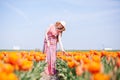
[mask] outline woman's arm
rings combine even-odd
[[[62,33],[60,33],[58,37],[58,42],[59,40],[60,47],[63,52],[65,52],[63,48],[63,43],[62,45],[61,37]]]
[[[63,47],[62,40],[61,42],[61,37],[62,33],[60,33],[58,37],[59,41],[59,42],[61,49],[65,55],[69,55],[67,52],[66,53]]]
[[[48,47],[50,44],[50,42],[49,42],[47,33],[49,32],[50,28],[51,27],[48,27],[45,33],[45,38],[47,42]]]

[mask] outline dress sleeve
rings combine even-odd
[[[47,29],[45,33],[45,36],[47,42],[48,40],[48,33],[51,29],[52,26],[50,25]]]

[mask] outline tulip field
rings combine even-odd
[[[59,51],[56,55],[57,56],[56,65],[56,69],[57,73],[56,74],[57,80],[120,80],[120,51],[107,51],[103,50],[99,51],[95,50],[83,51],[77,50],[79,51],[67,51],[67,55],[66,55]],[[45,57],[46,59],[46,54],[44,54],[40,51],[36,51],[30,50],[32,51],[0,51],[0,80],[41,80],[41,73],[44,72],[44,67],[46,66]]]

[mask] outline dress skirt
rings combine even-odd
[[[45,38],[44,43],[43,53],[47,54],[46,55],[46,57],[47,67],[45,69],[45,71],[46,73],[51,75],[52,73],[52,75],[56,73],[56,53],[57,49],[56,51],[57,47],[57,38],[53,36],[49,36],[48,39],[50,43],[50,46],[47,45],[47,42]]]

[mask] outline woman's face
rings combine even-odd
[[[64,26],[59,22],[56,23],[56,28],[57,32],[62,32],[64,28]]]
[[[59,24],[57,27],[57,29],[61,29],[65,27],[61,25],[63,24]]]

